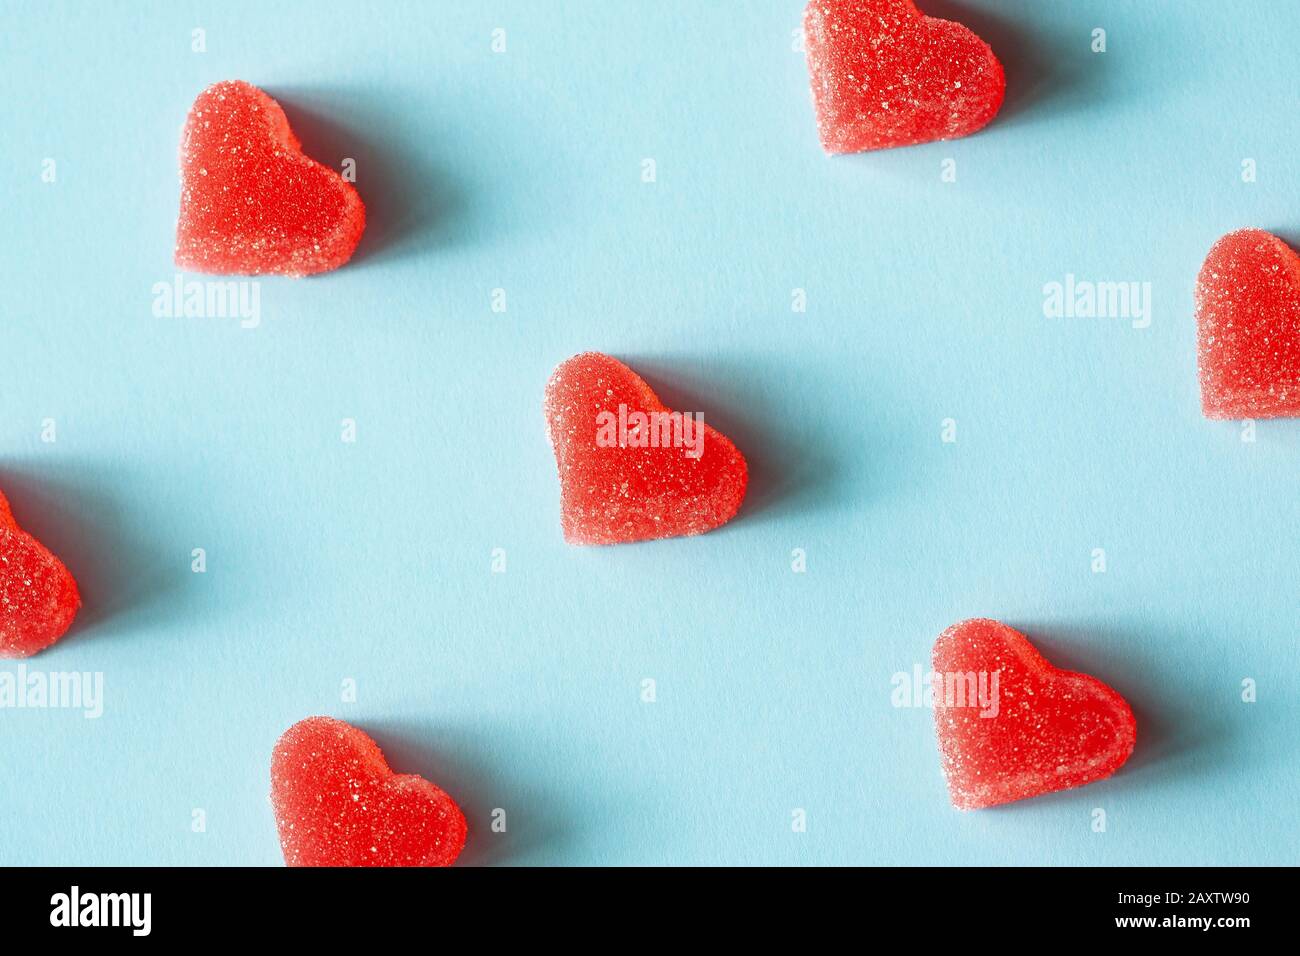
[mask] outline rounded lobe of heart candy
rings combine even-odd
[[[285,862],[288,866],[392,867],[449,866],[458,858],[468,834],[464,815],[451,797],[435,785],[417,775],[393,773],[376,743],[362,731],[342,721],[326,717],[311,717],[296,723],[283,734],[274,748],[271,765],[271,798]]]
[[[627,366],[605,354],[590,352],[575,356],[556,368],[545,389],[544,412],[561,482],[561,525],[566,542],[581,545],[604,545],[706,533],[730,520],[738,512],[748,485],[748,469],[745,459],[728,438],[690,413],[669,411],[646,383]],[[645,425],[638,424],[637,413],[648,417]]]
[[[1198,328],[1198,354],[1203,414],[1210,419],[1232,419],[1300,416],[1300,256],[1281,239],[1260,229],[1242,229],[1218,239],[1199,272],[1196,293],[1196,309]]]
[[[958,138],[976,132],[991,121],[1002,106],[1006,88],[1004,68],[987,43],[962,24],[922,15],[912,0],[810,0],[804,15],[805,44],[820,140],[827,154],[842,154]]]
[[[0,493],[0,658],[22,658],[30,656],[54,644],[66,634],[73,622],[81,603],[77,582],[61,561],[32,536],[18,527],[5,496]]]
[[[1136,721],[1128,704],[1117,692],[1093,676],[1056,669],[1036,650],[1024,635],[997,621],[976,618],[952,626],[937,639],[933,652],[936,734],[952,805],[962,810],[984,808],[1087,784],[1109,777],[1127,760],[1136,743]]]
[[[337,173],[304,155],[279,104],[259,88],[242,81],[224,81],[205,89],[196,99],[185,124],[180,147],[181,198],[175,254],[177,266],[198,272],[224,274],[279,274],[297,277],[336,269],[349,260],[365,228],[365,208],[356,190]]]

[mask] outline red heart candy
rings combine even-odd
[[[826,153],[837,154],[909,145],[970,135],[990,122],[1001,107],[1006,87],[1003,67],[986,42],[964,25],[923,15],[911,0],[812,0],[806,8],[804,22],[807,55],[820,139]]]
[[[690,413],[676,413],[666,408],[647,384],[628,367],[604,354],[592,352],[576,356],[557,366],[546,387],[544,409],[561,481],[561,524],[566,541],[575,544],[609,544],[705,533],[731,519],[739,509],[748,483],[747,462],[729,439]]]
[[[1196,291],[1199,363],[1203,413],[1206,417],[1224,419],[1300,416],[1300,257],[1281,239],[1263,230],[1243,229],[1224,236],[1211,249],[1200,272]]]
[[[243,81],[225,81],[205,89],[194,102],[183,131],[180,151],[181,199],[175,255],[176,265],[196,272],[231,274],[279,274],[298,277],[335,269],[349,260],[365,228],[365,209],[355,189],[336,172],[304,156],[280,105],[263,91]]]
[[[1136,722],[1128,703],[1109,686],[1089,675],[1057,669],[1039,654],[1024,635],[997,621],[976,618],[952,626],[937,639],[933,652],[936,728],[943,769],[953,805],[962,810],[984,808],[1087,784],[1110,776],[1128,759],[1136,742]]]
[[[77,584],[65,566],[37,540],[18,526],[4,496],[0,492],[0,657],[13,658],[28,657],[54,644],[68,631],[81,604]]]
[[[432,783],[416,775],[393,773],[376,743],[362,731],[342,721],[326,717],[310,717],[295,724],[282,735],[274,749],[271,767],[272,784],[271,797],[285,863],[290,866],[450,866],[460,854],[468,834],[465,818],[453,799]]]

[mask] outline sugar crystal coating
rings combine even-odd
[[[669,411],[645,382],[627,366],[606,355],[590,351],[567,360],[555,369],[545,389],[544,411],[561,481],[561,524],[565,539],[572,544],[610,544],[705,533],[730,520],[738,512],[748,484],[747,462],[732,442],[707,423],[701,429],[691,413]]]
[[[1198,354],[1203,414],[1211,419],[1232,419],[1300,416],[1300,257],[1282,239],[1259,229],[1242,229],[1220,238],[1211,249],[1199,274],[1196,291]]]
[[[32,536],[19,527],[4,496],[0,492],[0,657],[11,658],[28,657],[54,644],[68,631],[81,604],[77,583],[62,562]]]
[[[271,799],[285,861],[288,866],[382,866],[405,867],[450,866],[460,854],[468,834],[465,818],[454,800],[437,786],[414,774],[394,774],[376,743],[362,731],[342,721],[326,717],[310,717],[295,724],[282,735],[273,750]]]
[[[933,651],[936,730],[943,769],[952,804],[960,810],[984,808],[1091,783],[1109,777],[1127,760],[1136,743],[1136,722],[1128,703],[1109,686],[1089,675],[1056,669],[1038,652],[1024,635],[997,621],[974,618],[949,627],[936,641]]]
[[[820,139],[826,153],[841,154],[957,138],[976,132],[992,120],[1002,105],[1006,87],[1003,67],[988,45],[964,25],[923,15],[911,0],[812,0],[804,12],[805,46]]]
[[[224,81],[207,88],[196,98],[183,129],[180,152],[181,196],[175,255],[176,265],[197,272],[227,274],[279,274],[298,277],[335,269],[349,260],[365,227],[365,209],[355,189],[334,171],[305,156],[279,104],[260,89],[242,81]]]

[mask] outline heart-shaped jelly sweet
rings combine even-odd
[[[298,277],[335,269],[349,260],[365,228],[365,209],[355,189],[334,171],[305,156],[279,104],[260,89],[242,81],[224,81],[205,89],[193,104],[183,131],[180,152],[181,196],[175,254],[176,265],[197,272],[227,274],[278,274]]]
[[[416,775],[393,773],[376,743],[362,731],[342,721],[326,717],[310,717],[295,724],[282,735],[274,749],[271,766],[271,798],[285,862],[290,866],[451,866],[463,848],[467,833],[466,819],[452,798],[432,783]]]
[[[1228,234],[1216,242],[1201,268],[1196,289],[1199,364],[1203,414],[1211,419],[1232,419],[1300,416],[1300,256],[1281,239],[1260,229],[1245,229]]]
[[[958,623],[940,635],[932,651],[936,728],[942,765],[953,805],[960,809],[984,808],[1091,783],[1111,775],[1128,759],[1136,742],[1136,723],[1129,705],[1116,691],[1092,676],[1054,668],[1018,631],[994,620],[978,619]]]
[[[820,140],[826,153],[837,154],[909,145],[970,135],[991,121],[1002,105],[1006,87],[1003,67],[986,42],[962,24],[922,15],[912,0],[812,0],[804,12],[805,43]]]
[[[731,519],[737,512],[747,489],[748,471],[745,459],[730,440],[704,422],[702,413],[670,411],[634,371],[607,355],[591,352],[578,355],[557,366],[545,389],[544,411],[561,481],[561,525],[566,540],[574,544],[609,544],[705,533]]]
[[[63,563],[30,534],[19,527],[4,496],[0,492],[0,657],[21,658],[37,653],[58,641],[70,628],[81,602],[76,582]]]

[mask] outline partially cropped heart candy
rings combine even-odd
[[[730,520],[737,512],[747,489],[748,471],[745,459],[730,440],[703,421],[703,413],[670,411],[639,376],[626,366],[605,354],[591,352],[578,355],[557,366],[545,389],[544,409],[549,435],[555,451],[561,485],[561,525],[566,540],[574,544],[609,544],[705,533]]]
[[[349,260],[365,227],[365,210],[357,191],[337,173],[304,155],[280,105],[263,91],[243,81],[225,81],[205,89],[194,102],[183,130],[180,153],[181,199],[175,254],[176,265],[196,272],[230,274],[278,274],[298,277],[335,269]]]
[[[992,120],[1002,105],[1006,87],[1003,67],[987,43],[964,25],[923,15],[911,0],[812,0],[804,11],[805,42],[820,140],[827,154],[841,154],[957,138],[976,132]]]
[[[952,626],[937,639],[933,652],[936,728],[942,765],[953,805],[962,810],[988,807],[1087,784],[1109,777],[1128,759],[1136,742],[1136,723],[1129,705],[1117,692],[1093,676],[1056,669],[1038,652],[1024,635],[997,621],[976,618]]]
[[[31,535],[18,527],[5,496],[0,492],[0,657],[13,658],[29,657],[57,642],[70,628],[81,602],[76,582],[63,563]]]
[[[271,766],[271,798],[285,862],[288,866],[389,867],[450,866],[460,854],[468,834],[465,818],[453,799],[432,783],[416,775],[393,773],[376,743],[362,731],[342,721],[326,717],[310,717],[287,729],[275,746]]]
[[[1245,229],[1228,234],[1216,242],[1201,268],[1196,289],[1199,363],[1203,413],[1208,418],[1231,419],[1300,416],[1300,257],[1281,239],[1260,229]]]

